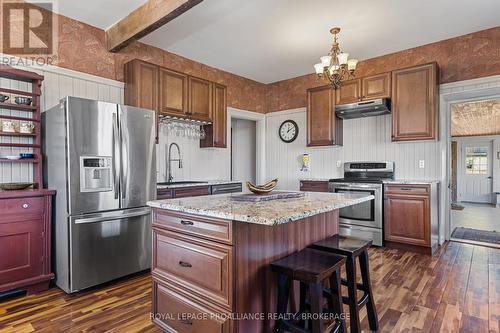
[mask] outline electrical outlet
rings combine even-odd
[[[336,167],[339,168],[342,166],[342,162],[340,161],[336,161]]]
[[[425,169],[425,160],[419,160],[419,168],[423,169],[424,167]]]

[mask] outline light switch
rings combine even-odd
[[[425,169],[425,160],[419,160],[419,168],[423,169],[424,167]]]
[[[339,168],[342,166],[342,162],[340,161],[336,161],[336,167]]]

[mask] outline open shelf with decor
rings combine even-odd
[[[41,85],[44,77],[36,73],[13,68],[9,66],[0,65],[0,77],[14,81],[28,83],[24,84],[19,83],[18,87],[0,87],[0,137],[5,138],[0,141],[0,146],[3,150],[0,156],[0,163],[9,163],[13,164],[22,163],[29,163],[33,164],[33,189],[43,189],[42,173],[41,126],[41,111],[40,107],[41,95]],[[32,153],[34,157],[14,159],[8,159],[7,156],[20,156],[21,153]],[[26,90],[18,89],[14,89],[22,86],[26,87]],[[11,153],[9,152],[8,148],[12,148]]]

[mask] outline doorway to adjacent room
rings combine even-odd
[[[256,184],[256,121],[244,119],[232,118],[231,121],[231,180],[239,180],[244,183],[248,181]],[[246,188],[244,185],[243,189],[245,192]]]
[[[497,198],[500,188],[500,97],[491,99],[470,101],[453,104],[451,110],[451,193],[452,200],[451,210],[451,236],[452,240],[477,243],[487,243],[500,247],[500,208],[496,207],[500,204]]]

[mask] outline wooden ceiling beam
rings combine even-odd
[[[134,41],[139,39],[147,35],[190,9],[204,0],[147,0],[145,3],[133,11],[124,18],[106,30],[106,41],[108,51],[116,53]]]

